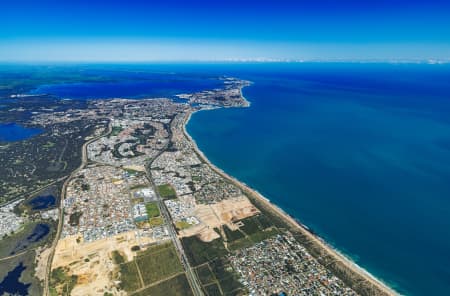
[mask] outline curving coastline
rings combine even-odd
[[[195,112],[208,110],[208,109],[189,111],[184,118],[183,129],[184,136],[192,143],[193,148],[200,159],[209,165],[211,169],[242,190],[257,207],[261,207],[275,216],[281,219],[288,226],[291,231],[296,232],[306,239],[309,245],[307,248],[311,251],[311,249],[322,257],[327,257],[336,270],[349,274],[351,281],[348,285],[363,295],[399,295],[398,293],[330,245],[321,238],[313,233],[304,225],[298,221],[268,199],[255,190],[231,176],[210,162],[204,154],[198,147],[196,142],[187,131],[186,127]],[[249,107],[250,103],[243,95],[241,86],[240,91],[241,97],[245,102],[243,107]]]

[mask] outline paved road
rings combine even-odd
[[[52,262],[54,257],[56,246],[59,240],[61,233],[63,223],[64,213],[63,208],[66,191],[67,186],[72,179],[80,170],[84,168],[88,161],[87,152],[87,146],[91,143],[104,136],[108,135],[112,131],[112,127],[111,122],[108,126],[107,132],[88,141],[83,144],[82,149],[82,162],[78,168],[72,172],[70,176],[66,180],[63,185],[61,192],[60,202],[59,209],[59,215],[57,231],[53,242],[51,248],[51,252],[48,259],[46,267],[46,271],[44,279],[44,287],[43,291],[45,296],[49,296],[49,282]]]
[[[192,268],[185,253],[182,245],[180,240],[177,235],[176,231],[169,213],[159,193],[152,177],[151,170],[151,166],[154,160],[155,160],[168,148],[168,143],[165,148],[160,151],[150,162],[146,167],[147,178],[150,182],[154,190],[158,200],[159,207],[164,219],[167,223],[167,227],[169,231],[170,236],[175,246],[177,252],[181,261],[183,268],[185,269],[187,278],[193,291],[194,295],[199,296],[203,296],[204,294],[199,280],[195,272]],[[173,138],[172,137],[172,133],[169,129],[169,139]]]
[[[152,178],[150,169],[147,167],[147,174],[150,181],[158,199],[160,210],[164,218],[167,222],[167,227],[169,231],[170,236],[174,244],[182,264],[184,269],[185,269],[187,278],[195,295],[201,296],[204,295],[201,286],[197,277],[188,260],[174,226],[171,222],[172,220],[164,203],[158,192],[157,188]]]
[[[22,255],[30,251],[37,249],[37,247],[29,249],[28,249],[22,252],[16,254],[1,258],[0,261],[1,263],[1,261],[5,261]]]
[[[152,162],[162,154],[167,148],[167,146],[159,152],[146,167],[147,177],[155,191],[161,212],[167,224],[170,236],[174,244],[186,274],[188,280],[195,296],[204,296],[203,290],[195,272],[190,265],[181,243],[178,237],[170,216],[168,212],[153,180],[150,169]],[[98,139],[110,133],[112,129],[111,123],[108,128],[108,132],[102,135],[92,139],[85,143],[82,148],[82,164],[65,180],[61,193],[60,212],[57,231],[55,238],[51,247],[51,253],[48,259],[44,281],[44,295],[49,296],[49,281],[51,270],[51,265],[55,252],[56,246],[61,234],[63,219],[63,199],[64,201],[67,186],[70,181],[86,164],[88,160],[87,157],[87,153],[86,149],[89,144]],[[171,131],[169,131],[169,138],[173,137]]]

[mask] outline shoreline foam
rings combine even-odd
[[[347,268],[352,272],[358,275],[363,279],[375,287],[381,292],[387,295],[400,295],[385,283],[376,277],[368,271],[360,266],[341,252],[326,242],[326,241],[316,234],[311,233],[308,227],[287,213],[281,208],[272,202],[261,194],[244,183],[238,180],[213,164],[209,160],[199,148],[196,142],[187,131],[186,127],[194,113],[201,111],[206,111],[210,109],[204,110],[197,110],[188,113],[184,120],[183,128],[183,132],[185,136],[193,145],[194,150],[203,161],[209,165],[212,170],[231,182],[245,192],[249,194],[255,199],[262,203],[267,209],[284,220],[288,224],[310,239],[320,248]],[[240,90],[241,96],[246,103],[244,107],[250,107],[250,102],[242,95],[242,87]]]

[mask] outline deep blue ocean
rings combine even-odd
[[[216,87],[221,84],[210,78],[225,74],[250,80],[255,83],[244,89],[244,94],[251,103],[251,108],[204,111],[194,114],[188,126],[188,131],[209,159],[224,170],[257,190],[308,226],[336,248],[400,292],[410,295],[450,295],[450,65],[306,63],[298,64],[154,65],[150,66],[133,66],[133,72],[113,72],[114,81],[103,83],[80,83],[60,85],[46,85],[36,89],[35,93],[48,93],[65,98],[79,98],[170,96],[179,93]]]
[[[200,112],[194,115],[188,126],[188,131],[197,142],[199,147],[213,163],[257,190],[314,230],[331,244],[400,292],[410,295],[450,295],[450,67],[442,65],[315,64],[311,65],[296,65],[250,66],[235,70],[235,75],[252,80],[255,84],[243,90],[252,107],[245,109],[224,109]]]

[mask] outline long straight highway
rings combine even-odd
[[[180,239],[179,239],[170,215],[166,207],[162,198],[159,193],[158,189],[152,177],[151,168],[152,163],[163,153],[164,153],[169,145],[170,141],[146,166],[146,171],[147,177],[151,184],[157,197],[160,210],[166,223],[171,239],[173,243],[181,261],[183,267],[186,273],[186,276],[189,283],[195,296],[203,296],[204,294],[199,280],[195,272],[191,266],[185,253],[182,245]],[[169,131],[169,139],[173,138],[172,137],[172,133],[170,128]]]

